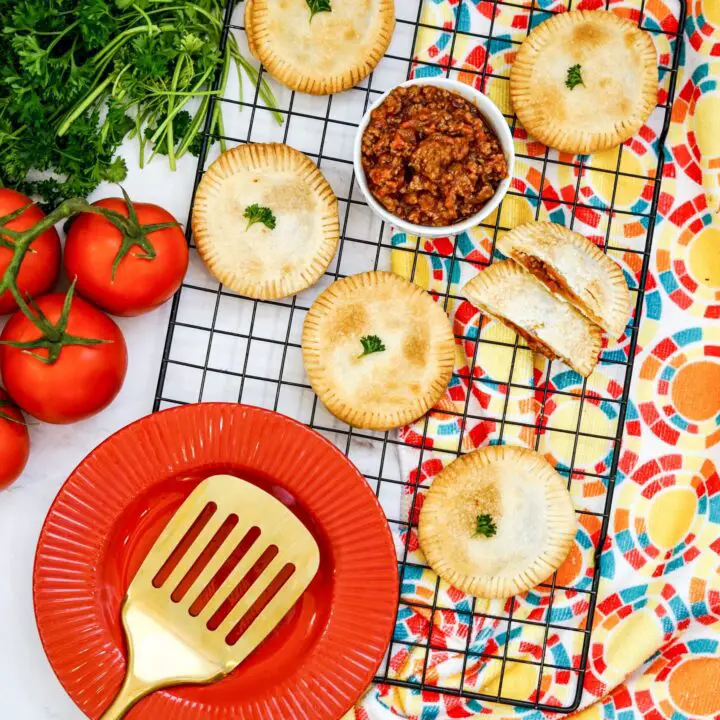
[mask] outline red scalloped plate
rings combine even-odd
[[[365,479],[345,456],[319,434],[284,416],[250,406],[208,403],[167,410],[145,418],[117,432],[85,458],[63,486],[49,511],[41,533],[35,561],[33,590],[37,623],[45,651],[57,676],[72,699],[90,718],[98,718],[118,691],[125,672],[126,652],[119,607],[132,577],[170,517],[201,479],[216,473],[234,474],[259,485],[289,506],[311,531],[321,548],[321,568],[309,588],[279,626],[253,654],[225,679],[213,685],[173,687],[146,697],[126,716],[131,720],[230,718],[234,720],[336,720],[347,711],[370,683],[389,643],[395,618],[398,588],[395,552],[385,517]]]

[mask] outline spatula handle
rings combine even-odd
[[[100,720],[121,720],[132,707],[141,699],[153,691],[158,688],[142,682],[129,671],[126,676],[123,684],[117,696],[111,705],[102,716]]]

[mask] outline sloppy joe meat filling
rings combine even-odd
[[[395,89],[379,107],[374,110],[362,140],[362,163],[371,193],[389,211],[402,219],[424,226],[442,226],[455,224],[477,213],[494,194],[499,184],[507,175],[507,163],[498,139],[485,122],[475,106],[459,95],[435,86],[414,85]]]

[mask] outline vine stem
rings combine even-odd
[[[56,358],[62,346],[70,344],[98,344],[98,340],[77,338],[67,334],[63,324],[54,325],[46,319],[31,299],[29,304],[18,288],[17,281],[22,263],[32,244],[37,238],[63,220],[80,213],[90,213],[103,216],[121,232],[123,239],[122,245],[113,266],[113,278],[118,265],[133,246],[139,246],[143,252],[139,257],[150,260],[155,257],[155,251],[147,237],[150,233],[170,227],[178,223],[162,223],[142,226],[130,200],[123,188],[123,193],[128,209],[128,217],[111,209],[92,205],[82,198],[71,198],[66,200],[32,227],[21,232],[7,227],[10,222],[23,214],[32,204],[28,205],[0,218],[0,238],[4,241],[3,246],[12,250],[12,257],[0,279],[0,295],[10,291],[21,312],[42,332],[42,338],[30,344],[35,348],[52,348],[51,359]],[[74,289],[74,281],[69,291],[63,316],[66,320]]]
[[[0,281],[0,295],[9,291],[23,314],[37,327],[49,343],[57,343],[61,338],[56,328],[46,321],[44,317],[35,314],[28,304],[17,286],[17,280],[21,265],[33,242],[41,235],[62,220],[78,212],[87,211],[90,207],[86,201],[79,198],[72,198],[65,201],[31,228],[21,232],[12,230],[5,225],[23,214],[30,206],[26,206],[0,219],[0,231],[5,237],[12,239],[12,257]]]

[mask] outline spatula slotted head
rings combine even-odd
[[[233,476],[217,475],[204,480],[180,507],[154,545],[132,582],[123,605],[123,619],[130,648],[130,664],[135,676],[158,687],[185,682],[207,683],[228,674],[255,649],[293,606],[315,576],[319,565],[319,547],[308,530],[287,507],[263,490]]]

